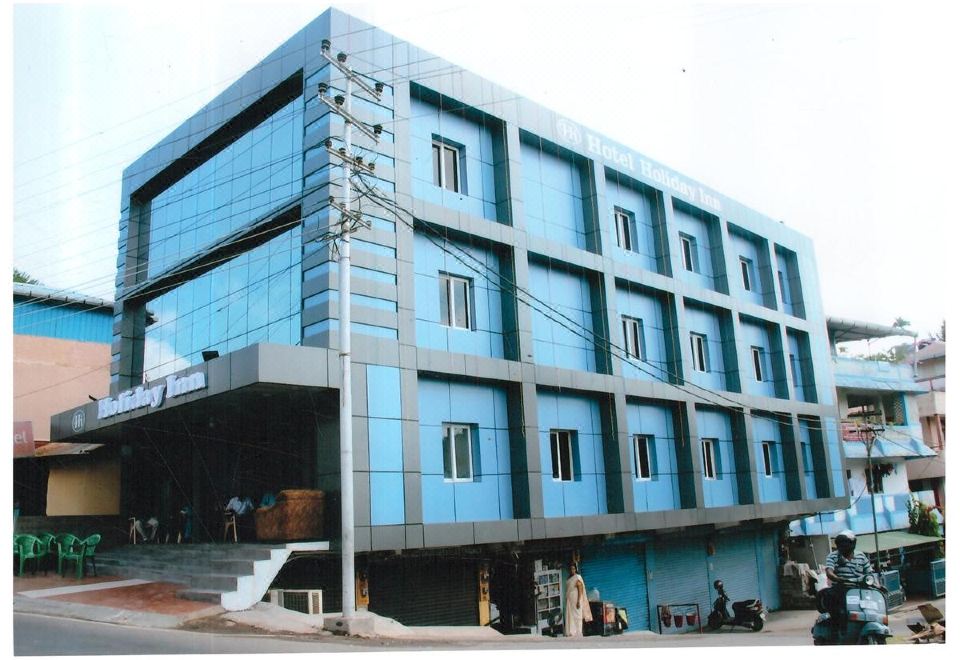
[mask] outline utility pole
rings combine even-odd
[[[352,154],[352,131],[354,127],[376,143],[382,131],[381,125],[369,126],[353,116],[351,110],[354,84],[378,101],[383,89],[382,82],[371,87],[346,64],[347,55],[341,51],[335,58],[330,55],[331,41],[324,39],[321,45],[321,55],[345,76],[347,93],[330,98],[327,94],[330,85],[319,83],[318,99],[344,120],[343,148],[334,151],[331,138],[324,143],[328,152],[341,161],[343,181],[342,203],[330,197],[330,205],[340,211],[339,230],[331,233],[339,240],[338,253],[339,318],[338,325],[341,369],[339,423],[341,497],[342,613],[343,618],[348,619],[355,615],[356,607],[354,521],[352,393],[351,388],[351,318],[350,235],[364,224],[360,211],[351,211],[352,173],[362,171],[373,172],[373,164],[363,164],[362,158]]]
[[[876,493],[876,478],[873,472],[872,453],[878,431],[883,429],[872,424],[867,424],[858,428],[858,433],[865,445],[867,456],[867,470],[870,486],[871,502],[875,551],[875,569],[878,575],[880,574],[880,561],[878,536],[875,499]]]

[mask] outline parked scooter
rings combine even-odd
[[[766,616],[766,611],[760,599],[754,599],[736,602],[732,603],[733,616],[730,616],[727,606],[730,600],[725,592],[722,580],[717,579],[713,584],[719,595],[713,604],[713,608],[707,619],[707,625],[709,629],[716,629],[724,625],[737,626],[744,626],[756,632],[762,630]]]
[[[818,597],[818,608],[823,612],[816,621],[811,631],[815,645],[886,644],[886,639],[892,635],[888,623],[887,605],[884,591],[875,575],[870,574],[864,577],[859,584],[849,585],[845,598],[847,616],[845,621],[835,621]],[[821,590],[818,594],[823,594],[825,590]]]

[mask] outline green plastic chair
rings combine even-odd
[[[81,579],[87,560],[91,560],[95,577],[97,575],[95,555],[96,548],[101,539],[101,534],[92,534],[82,542],[83,549],[77,577]]]
[[[58,574],[63,575],[64,561],[74,561],[80,563],[82,560],[82,554],[83,548],[81,540],[72,534],[66,533],[57,536],[58,553],[57,566]]]
[[[69,533],[57,533],[54,539],[51,543],[51,560],[55,554],[56,555],[57,569],[60,573],[60,561],[59,557],[61,544],[69,537],[74,537],[74,535]]]
[[[58,549],[56,543],[56,538],[54,534],[47,532],[43,532],[37,535],[37,536],[41,543],[41,548],[44,553],[44,568],[45,574],[47,569],[53,560],[53,556],[57,553]]]
[[[41,541],[34,535],[24,534],[17,537],[16,541],[19,567],[18,575],[22,576],[24,571],[24,567],[27,560],[31,559],[35,559],[34,575],[41,559],[46,556],[41,550]]]

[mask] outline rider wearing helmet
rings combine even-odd
[[[845,595],[848,588],[859,583],[867,575],[871,573],[872,569],[869,559],[862,551],[856,551],[856,535],[849,528],[839,533],[835,538],[836,549],[826,557],[826,574],[832,586],[824,593],[826,609],[830,613],[834,623],[838,625],[846,619]]]

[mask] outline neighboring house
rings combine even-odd
[[[917,396],[917,406],[925,444],[936,452],[938,456],[910,462],[908,466],[908,475],[911,490],[918,491],[933,490],[937,506],[943,508],[946,502],[945,492],[946,458],[945,452],[946,436],[946,353],[945,342],[937,340],[926,340],[918,344],[916,352],[908,355],[907,363],[915,366],[915,380],[926,388],[926,392]]]
[[[113,302],[29,284],[13,283],[13,405],[15,442],[13,495],[21,516],[115,515],[119,512],[120,468],[115,452],[98,444],[69,444],[50,441],[50,418],[68,402],[104,396],[108,392],[112,333]]]
[[[833,378],[811,239],[632,150],[333,8],[324,13],[130,166],[122,179],[119,269],[109,396],[91,404],[78,395],[52,420],[56,439],[119,446],[123,451],[122,511],[144,511],[191,503],[197,539],[218,537],[223,504],[232,496],[314,487],[327,492],[327,538],[337,540],[340,525],[338,265],[326,234],[341,218],[329,199],[339,195],[341,122],[317,96],[318,84],[343,85],[319,51],[325,38],[386,87],[380,102],[355,100],[353,113],[384,128],[378,145],[357,130],[354,145],[377,167],[359,203],[366,222],[352,239],[352,315],[355,537],[358,569],[369,579],[369,609],[409,624],[478,624],[496,608],[504,620],[537,628],[561,600],[550,594],[570,559],[578,557],[588,585],[629,611],[631,630],[656,629],[659,604],[696,603],[707,613],[718,577],[736,597],[756,597],[776,609],[779,547],[786,520],[848,505]],[[340,559],[335,550],[317,561],[310,577],[330,612],[340,607]]]
[[[850,507],[832,512],[825,512],[790,523],[791,535],[808,537],[807,549],[794,552],[794,558],[812,565],[823,564],[833,536],[842,529],[851,529],[859,536],[858,547],[873,557],[878,546],[881,566],[894,569],[911,564],[912,555],[929,555],[935,540],[924,536],[903,534],[910,526],[908,510],[911,498],[930,505],[935,501],[933,491],[911,492],[908,482],[908,466],[935,454],[923,443],[918,400],[926,387],[914,381],[911,365],[844,356],[836,347],[844,342],[913,334],[897,328],[830,317],[826,321],[832,351],[850,500]]]

